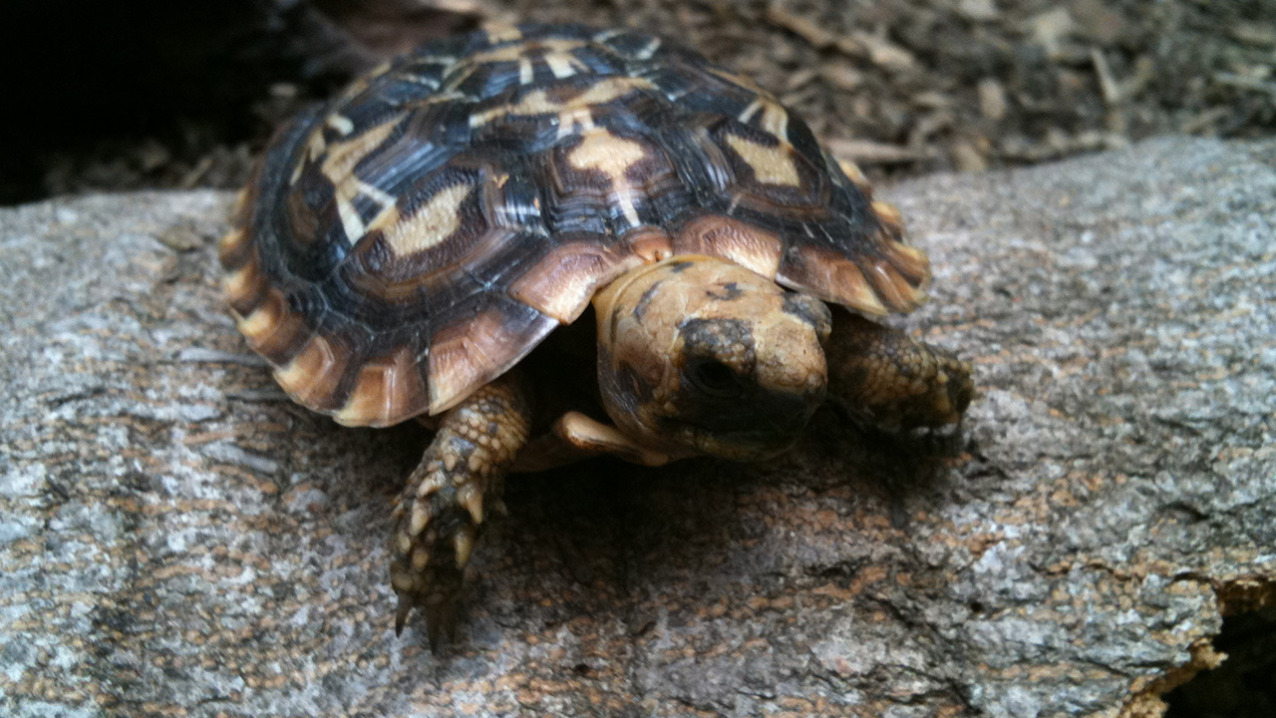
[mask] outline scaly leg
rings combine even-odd
[[[611,425],[597,421],[578,411],[568,411],[554,423],[549,432],[530,441],[525,449],[518,457],[511,472],[538,472],[600,456],[613,456],[628,462],[648,466],[663,466],[672,459],[669,455],[640,445]]]
[[[970,364],[943,350],[915,340],[905,334],[845,311],[835,311],[833,329],[826,351],[829,369],[829,394],[844,404],[851,412],[866,416],[875,424],[888,430],[905,430],[921,426],[934,427],[958,422],[975,394]]]
[[[455,605],[461,589],[463,570],[484,524],[484,506],[499,501],[504,475],[527,440],[531,421],[529,394],[514,371],[483,387],[440,418],[438,428],[417,469],[410,476],[395,511],[396,525],[392,541],[391,582],[399,598],[395,632],[400,632],[413,608],[424,610],[431,644],[436,646],[443,630],[453,633]]]

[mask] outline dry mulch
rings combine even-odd
[[[1029,164],[1127,144],[1150,135],[1181,133],[1227,137],[1269,136],[1276,127],[1276,2],[1044,0],[724,0],[639,2],[635,0],[504,2],[481,0],[302,0],[290,3],[238,0],[195,11],[170,3],[136,0],[130,4],[151,23],[124,22],[116,11],[76,24],[83,36],[66,39],[67,24],[38,16],[22,24],[34,34],[60,32],[61,59],[25,75],[36,97],[30,104],[49,108],[17,128],[19,166],[0,174],[0,203],[52,195],[162,187],[237,187],[245,181],[253,157],[279,121],[378,59],[437,35],[465,31],[485,19],[580,20],[645,28],[678,27],[678,38],[782,95],[841,156],[855,158],[875,177]]]

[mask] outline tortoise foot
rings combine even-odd
[[[400,600],[395,620],[396,633],[401,633],[412,610],[422,609],[431,643],[437,646],[445,633],[452,638],[465,569],[485,524],[486,506],[499,504],[504,475],[528,437],[530,409],[519,379],[506,376],[482,388],[442,417],[437,433],[409,480],[396,509],[396,525],[392,541],[391,582]]]

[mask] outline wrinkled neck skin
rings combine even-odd
[[[598,324],[598,379],[605,410],[618,428],[634,441],[678,459],[705,454],[736,460],[758,460],[778,455],[792,446],[825,396],[829,374],[823,348],[833,322],[828,308],[817,299],[782,289],[775,282],[733,263],[710,257],[682,256],[634,269],[597,293],[594,302]]]

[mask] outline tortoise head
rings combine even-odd
[[[599,346],[598,373],[604,407],[617,426],[633,439],[676,457],[707,454],[738,460],[754,460],[776,455],[791,446],[826,395],[827,369],[823,348],[831,327],[830,310],[818,299],[784,290],[773,281],[728,261],[704,256],[683,256],[640,267],[618,278],[595,296]]]

